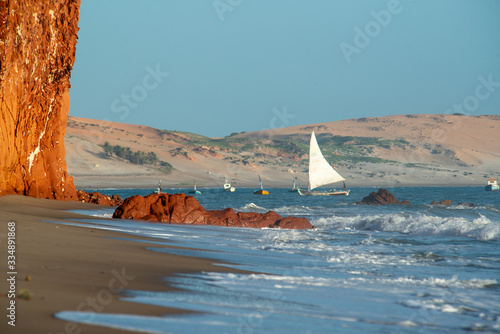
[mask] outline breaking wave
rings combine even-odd
[[[411,215],[406,213],[393,213],[391,214],[380,214],[371,216],[359,215],[351,217],[326,217],[318,218],[313,224],[318,227],[341,230],[348,229],[387,232],[398,232],[411,235],[420,236],[461,236],[478,240],[500,240],[500,223],[491,220],[480,214],[478,218],[474,219],[468,219],[461,217],[442,217],[420,213]]]
[[[254,203],[249,203],[239,208],[235,208],[236,211],[243,211],[247,212],[248,211],[252,211],[261,213],[265,213],[269,211],[269,210],[263,207],[259,206]]]

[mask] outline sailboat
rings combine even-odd
[[[233,192],[235,191],[235,187],[232,187],[230,183],[228,181],[226,177],[225,179],[225,183],[223,185],[223,190],[226,192]]]
[[[201,194],[201,192],[197,190],[196,183],[197,182],[194,182],[194,186],[193,190],[189,191],[190,194]]]
[[[158,183],[158,187],[156,191],[155,192],[156,194],[160,194],[162,193],[161,180],[161,178]]]
[[[262,195],[269,195],[269,191],[263,189],[262,181],[260,175],[259,176],[258,175],[259,179],[260,188],[259,190],[255,190],[253,193],[253,194]]]
[[[291,189],[289,189],[289,192],[298,192],[300,186],[300,184],[298,188],[296,185],[296,182],[297,178],[296,176],[293,180],[293,184]]]
[[[313,130],[310,141],[309,164],[309,187],[307,191],[306,190],[298,189],[299,195],[313,195],[326,196],[339,195],[348,196],[350,191],[346,189],[344,182],[343,186],[343,190],[317,191],[313,191],[315,188],[345,180],[325,159],[318,145],[314,131]]]

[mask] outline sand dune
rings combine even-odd
[[[374,137],[390,139],[403,138],[421,146],[428,145],[435,147],[439,145],[452,150],[466,163],[479,165],[490,160],[500,160],[500,141],[496,140],[500,134],[500,116],[492,115],[475,116],[443,115],[420,115],[402,115],[382,117],[353,119],[347,120],[291,127],[248,133],[239,136],[248,137],[273,137],[278,138],[288,136],[308,136],[313,129],[319,135],[326,133],[342,136]]]
[[[372,145],[356,146],[365,150],[363,156],[391,161],[386,163],[363,161],[336,160],[335,167],[352,186],[445,185],[483,185],[488,177],[497,175],[500,171],[500,143],[497,139],[500,128],[500,116],[493,115],[475,116],[443,115],[399,115],[393,116],[355,119],[274,129],[240,134],[229,137],[233,140],[247,141],[253,145],[248,150],[223,147],[208,141],[202,145],[204,137],[186,133],[162,131],[151,127],[71,117],[68,122],[65,144],[69,173],[74,176],[77,187],[135,187],[154,188],[160,178],[165,185],[173,187],[190,186],[196,181],[198,186],[219,187],[227,176],[238,187],[257,187],[257,174],[261,175],[266,186],[270,187],[291,185],[293,178],[297,177],[307,184],[307,152],[292,154],[281,148],[273,148],[272,143],[301,143],[305,146],[313,129],[319,138],[330,138],[334,136],[372,138],[380,140]],[[113,156],[107,156],[101,147],[106,141],[113,145],[118,145],[145,152],[153,151],[160,160],[169,162],[176,170],[167,175],[159,171],[158,166],[135,165]],[[343,147],[352,147],[348,140],[332,154],[343,155]]]

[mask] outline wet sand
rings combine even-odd
[[[90,218],[63,210],[78,210],[96,209],[102,207],[94,204],[37,199],[16,195],[0,197],[0,268],[2,275],[0,306],[0,333],[129,333],[131,332],[65,322],[53,318],[55,313],[65,310],[80,310],[94,312],[130,314],[157,316],[189,312],[184,310],[146,305],[119,300],[126,289],[157,291],[167,291],[173,289],[164,283],[164,277],[178,273],[188,273],[204,271],[224,272],[235,271],[228,268],[212,265],[210,260],[152,252],[146,249],[152,244],[113,239],[130,236],[117,232],[63,225],[56,223],[78,218]],[[29,300],[16,298],[16,310],[15,327],[8,325],[9,289],[6,279],[12,276],[6,274],[11,271],[7,266],[7,239],[9,222],[15,222],[16,234],[15,264],[16,276],[16,294],[26,288],[33,297]]]

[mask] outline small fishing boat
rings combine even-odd
[[[190,194],[201,194],[201,192],[197,190],[196,183],[197,182],[194,182],[194,186],[193,190],[189,191]]]
[[[263,189],[262,181],[260,175],[259,176],[258,175],[259,179],[260,188],[259,190],[255,190],[253,193],[253,194],[260,195],[269,195],[269,191]]]
[[[235,187],[232,187],[230,181],[229,183],[226,177],[225,182],[223,185],[223,190],[226,192],[233,192],[235,191]]]
[[[485,190],[488,191],[499,191],[500,189],[499,185],[498,184],[497,179],[490,178],[488,181],[488,183],[485,187]]]
[[[317,142],[314,130],[311,135],[309,157],[309,186],[307,192],[306,190],[298,189],[298,193],[301,195],[326,196],[338,195],[345,196],[349,195],[350,190],[346,189],[345,182],[343,184],[343,190],[313,191],[315,188],[345,180],[326,160],[323,155]]]
[[[160,194],[162,193],[161,182],[161,178],[158,183],[158,187],[156,191],[155,192],[156,194]]]
[[[300,187],[300,184],[298,188],[296,185],[296,182],[297,178],[296,176],[293,180],[293,184],[291,190],[290,188],[289,192],[298,192],[298,191]]]

